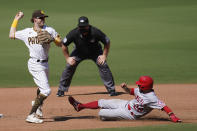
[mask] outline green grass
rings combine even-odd
[[[79,1],[75,0],[59,0],[55,1],[51,0],[36,0],[32,1],[28,0],[6,1],[1,1],[0,10],[1,21],[0,30],[1,39],[0,50],[0,87],[36,86],[27,70],[28,50],[22,41],[14,40],[9,40],[8,35],[10,26],[16,13],[21,10],[25,13],[25,17],[19,22],[18,29],[22,29],[26,27],[31,27],[32,25],[30,21],[32,11],[36,9],[42,9],[50,16],[47,19],[47,24],[55,28],[58,33],[63,37],[73,28],[77,25],[77,18],[83,15],[88,16],[91,24],[99,28],[109,36],[111,40],[111,48],[108,58],[108,62],[113,74],[117,85],[124,81],[133,85],[140,75],[150,75],[155,79],[155,83],[197,83],[197,62],[196,58],[197,54],[197,19],[196,15],[197,9],[197,0],[191,0],[137,0],[83,0],[79,5]],[[79,66],[76,73],[73,78],[72,85],[101,85],[103,84],[99,76],[97,68],[93,62],[89,61],[84,61]],[[49,55],[50,57],[50,84],[53,86],[57,86],[62,72],[65,66],[65,61],[61,49],[52,45]]]
[[[66,130],[69,131],[113,131],[111,130],[116,131],[196,131],[197,127],[197,124],[172,124],[168,125],[161,125],[149,126],[135,127],[131,127],[117,128],[113,128],[97,129],[92,129],[86,130],[88,129],[80,130]]]

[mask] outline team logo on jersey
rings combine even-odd
[[[37,36],[35,37],[28,37],[28,41],[29,45],[32,44],[39,44],[39,41]]]

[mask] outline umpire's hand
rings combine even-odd
[[[99,57],[98,55],[97,62],[99,65],[103,65],[104,64],[106,60],[106,56],[104,55],[100,55]]]
[[[74,57],[68,57],[67,59],[67,63],[71,65],[75,65],[76,63],[76,61]]]

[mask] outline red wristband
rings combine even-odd
[[[134,95],[134,88],[131,88],[130,93],[132,95]]]

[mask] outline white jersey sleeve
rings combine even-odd
[[[150,98],[148,105],[147,103],[147,106],[154,109],[160,109],[161,110],[165,105],[165,103],[158,99],[156,95],[155,94],[154,92],[151,100]]]
[[[27,39],[28,35],[27,34],[29,29],[28,28],[18,31],[15,32],[15,38],[20,40],[25,41]]]

